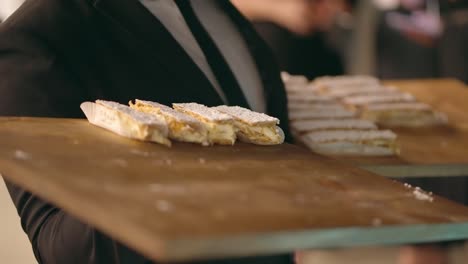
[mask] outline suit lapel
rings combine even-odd
[[[185,89],[199,89],[199,93],[204,94],[207,100],[219,103],[223,102],[210,82],[182,47],[158,19],[151,13],[137,0],[97,0],[94,4],[95,9],[102,14],[105,18],[110,20],[117,27],[121,29],[121,31],[129,41],[136,42],[141,49],[135,52],[143,52],[149,56],[151,56],[159,63],[164,66],[173,77],[179,80],[187,80]]]
[[[227,0],[219,0],[224,9],[236,25],[246,41],[251,55],[256,63],[258,71],[260,74],[265,92],[268,113],[280,119],[282,128],[286,132],[288,141],[291,140],[289,133],[287,106],[287,98],[282,80],[281,80],[278,67],[273,55],[268,46],[258,34],[255,30],[250,22]]]
[[[110,20],[125,36],[129,41],[138,43],[142,50],[137,50],[153,57],[167,69],[168,73],[179,80],[186,80],[184,90],[189,91],[195,89],[205,103],[210,104],[221,104],[222,100],[210,82],[185,51],[158,19],[153,16],[138,0],[95,0],[94,6],[105,18]],[[265,91],[268,109],[268,113],[277,117],[282,121],[282,126],[285,132],[289,131],[286,98],[284,89],[274,57],[266,44],[258,35],[250,23],[228,0],[219,0],[224,9],[238,27],[240,32],[246,40],[251,54],[255,61],[259,70]]]

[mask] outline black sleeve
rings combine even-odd
[[[0,116],[29,116],[72,117],[81,116],[79,108],[79,102],[86,98],[86,92],[80,89],[79,82],[67,68],[53,52],[51,46],[38,35],[23,28],[16,28],[15,20],[4,22],[9,24],[0,28]],[[125,247],[46,201],[11,183],[6,181],[9,192],[21,218],[21,224],[30,239],[34,253],[39,263],[53,264],[70,263],[84,264],[107,263],[149,263],[146,259]]]
[[[91,98],[92,91],[86,91],[86,85],[81,83],[78,73],[74,72],[63,57],[64,48],[68,52],[73,52],[57,43],[57,39],[63,36],[53,26],[61,23],[61,30],[71,30],[66,21],[70,15],[54,6],[72,3],[83,3],[92,1],[73,0],[31,0],[26,2],[16,14],[0,25],[0,116],[36,116],[59,117],[81,117],[80,103]],[[52,204],[7,181],[6,185],[21,218],[21,224],[30,239],[34,253],[39,263],[48,264],[92,264],[109,263],[130,264],[150,263],[145,258],[56,207]],[[250,260],[242,260],[242,264],[253,263],[274,263],[269,261],[261,262],[254,258]],[[229,260],[209,263],[234,263]],[[73,5],[66,10],[75,10]],[[74,21],[78,26],[82,21]],[[275,260],[285,260],[281,256]],[[48,34],[55,34],[52,38]]]

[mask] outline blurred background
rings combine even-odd
[[[453,77],[468,83],[468,18],[468,0],[330,0],[231,0],[254,24],[257,30],[271,47],[282,70],[312,78],[323,75],[356,74],[371,74],[383,79]],[[2,0],[0,4],[0,20],[5,20],[25,0]]]
[[[232,2],[248,17],[253,21],[257,30],[272,48],[282,69],[293,74],[304,75],[310,78],[323,75],[352,74],[371,74],[384,79],[452,77],[468,82],[468,1],[464,0],[374,0],[370,1],[324,0],[233,0]]]

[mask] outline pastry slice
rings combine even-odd
[[[281,72],[281,77],[282,81],[286,84],[307,84],[309,81],[306,76],[300,75],[292,75],[286,72]]]
[[[109,130],[122,136],[134,139],[154,142],[168,146],[171,146],[171,142],[168,138],[168,128],[165,120],[152,115],[136,111],[125,105],[114,102],[101,100],[97,100],[95,103],[91,102],[85,102],[81,104],[81,108],[85,114],[89,122],[95,125]]]
[[[157,116],[160,118],[165,120],[168,125],[169,131],[169,138],[179,141],[185,142],[198,143],[205,145],[209,145],[208,132],[204,124],[191,116],[185,114],[175,110],[165,105],[154,102],[140,100],[136,99],[134,104],[131,102],[129,103],[131,108],[139,111]]]
[[[316,78],[313,82],[314,84],[322,89],[331,89],[343,87],[348,86],[352,86],[356,87],[361,86],[375,85],[379,85],[380,81],[376,78],[372,76],[360,75],[346,75],[342,76],[327,76]]]
[[[397,135],[388,130],[335,130],[333,131],[323,131],[313,132],[306,134],[302,137],[303,142],[313,151],[321,154],[330,155],[344,155],[367,156],[384,156],[395,155],[399,153],[399,150],[396,141]]]
[[[234,145],[236,138],[236,134],[234,126],[234,121],[232,117],[203,105],[195,103],[173,103],[173,108],[178,111],[193,117],[198,120],[204,124],[208,131],[208,140],[210,144]]]
[[[360,86],[347,89],[338,89],[328,90],[322,93],[335,98],[342,98],[361,95],[390,95],[400,93],[402,93],[395,88],[378,85],[374,85],[370,86]]]
[[[298,134],[303,134],[311,132],[321,131],[340,130],[378,130],[377,126],[372,122],[367,120],[357,119],[334,119],[329,120],[302,120],[291,123],[291,128]]]
[[[305,93],[291,93],[287,95],[288,97],[288,102],[292,104],[295,103],[332,103],[336,100],[333,97],[321,95],[318,95],[314,93],[310,92],[311,93],[307,93],[303,92]]]
[[[342,100],[345,105],[356,107],[360,107],[373,104],[388,103],[410,102],[414,102],[415,98],[411,94],[407,93],[394,93],[390,94],[359,95],[347,97]]]
[[[332,111],[337,110],[341,110],[345,109],[342,104],[341,104],[334,102],[326,103],[328,102],[320,103],[313,103],[302,102],[298,103],[289,103],[288,106],[289,111],[293,112],[296,111],[304,111],[311,110],[309,111],[320,110],[328,110]]]
[[[212,108],[230,116],[234,119],[234,123],[237,132],[237,136],[241,141],[261,145],[271,145],[282,144],[284,141],[284,134],[280,127],[276,126],[280,123],[279,119],[267,115],[262,113],[258,113],[238,106],[218,106]]]
[[[362,107],[360,114],[361,118],[373,121],[386,126],[401,126],[412,127],[429,126],[447,124],[447,117],[442,113],[434,111],[429,105],[418,102],[408,102],[406,103],[373,104]]]
[[[303,94],[308,93],[312,93],[319,92],[319,90],[315,85],[311,84],[297,84],[291,83],[293,84],[285,84],[285,88],[287,93],[290,94],[294,94],[299,93]]]
[[[329,109],[302,109],[289,112],[289,119],[294,121],[299,120],[303,120],[326,119],[339,119],[352,118],[356,116],[356,114],[342,107],[343,108]]]

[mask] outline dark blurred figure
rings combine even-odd
[[[466,83],[468,83],[468,0],[446,0],[442,2],[441,8],[443,16],[443,20],[445,25],[445,30],[440,41],[440,46],[438,54],[438,57],[440,65],[440,72],[441,76],[454,77],[464,81]]]
[[[379,77],[387,79],[412,78],[452,77],[468,82],[468,25],[468,0],[401,0],[397,10],[384,12],[380,22],[377,36],[378,72]]]
[[[271,47],[282,70],[297,75],[305,75],[310,79],[324,75],[337,75],[345,73],[342,60],[339,54],[332,46],[327,43],[325,35],[327,30],[333,25],[336,17],[346,9],[345,1],[339,0],[273,0],[232,0],[233,3],[249,18],[253,21],[256,29]]]

